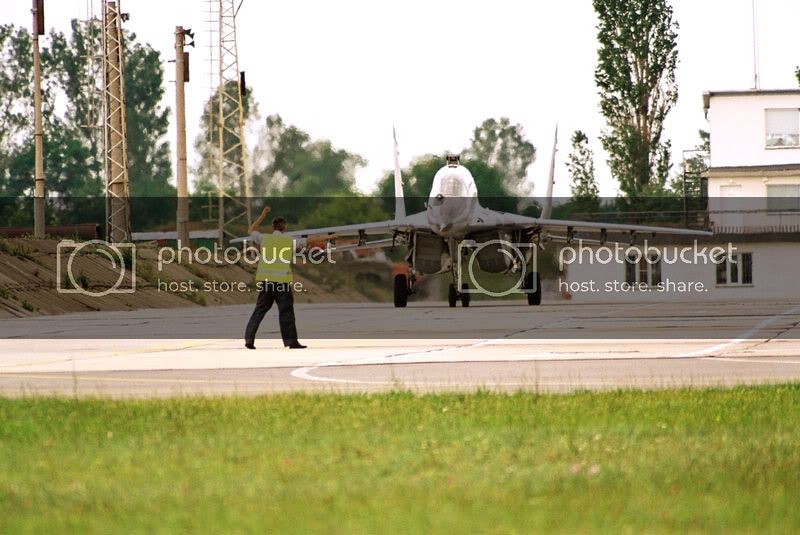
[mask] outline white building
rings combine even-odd
[[[574,299],[597,301],[671,299],[783,299],[800,297],[800,176],[800,89],[707,92],[703,99],[710,135],[710,167],[707,173],[708,187],[707,219],[714,234],[713,238],[697,241],[698,248],[724,247],[728,251],[709,263],[681,260],[670,262],[681,249],[690,246],[695,249],[693,241],[656,237],[650,239],[649,260],[635,250],[626,251],[607,263],[601,263],[596,256],[590,264],[588,252],[580,259],[566,265],[566,274],[559,282],[559,288],[570,293]],[[569,260],[575,254],[562,251],[562,258]],[[577,243],[566,247],[577,248]]]

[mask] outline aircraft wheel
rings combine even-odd
[[[536,291],[532,293],[528,293],[527,296],[528,304],[532,306],[537,306],[541,304],[541,297],[542,293],[541,288],[541,282],[539,273],[537,272],[535,275]],[[525,289],[533,289],[534,273],[527,273],[525,281]]]
[[[461,302],[463,307],[469,307],[471,299],[471,294],[466,292],[462,291],[460,295]],[[466,282],[462,286],[462,290],[469,290],[469,286]]]
[[[397,274],[394,279],[394,306],[397,308],[404,308],[407,306],[408,296],[408,280],[406,275],[402,274]]]
[[[451,308],[455,307],[458,300],[457,292],[454,284],[450,284],[448,294],[448,303]]]

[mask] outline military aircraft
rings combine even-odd
[[[394,307],[405,307],[419,275],[450,273],[452,277],[448,294],[448,303],[453,308],[460,299],[462,306],[469,306],[471,295],[474,291],[464,279],[465,261],[471,274],[475,261],[483,272],[508,274],[518,280],[512,290],[527,294],[528,305],[539,305],[541,301],[540,279],[535,262],[535,251],[549,241],[573,242],[577,233],[596,233],[598,238],[590,243],[605,244],[609,232],[629,232],[632,241],[636,234],[668,234],[690,236],[710,236],[708,232],[684,229],[594,222],[549,219],[552,208],[552,188],[557,138],[556,131],[547,197],[540,217],[531,217],[487,209],[480,205],[476,183],[470,171],[460,163],[460,156],[448,155],[444,166],[435,174],[425,211],[406,215],[396,135],[394,141],[394,172],[395,218],[387,221],[291,231],[285,234],[298,238],[314,239],[335,244],[336,237],[358,237],[358,242],[346,248],[378,248],[407,246],[408,274],[396,274],[394,278]],[[386,238],[369,241],[370,236],[392,236]]]

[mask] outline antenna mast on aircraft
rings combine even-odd
[[[399,160],[399,152],[397,138],[395,129],[393,125],[394,155],[394,184],[395,206],[395,219],[400,219],[406,217],[402,179]]]
[[[753,58],[754,80],[754,89],[760,89],[760,66],[759,53],[758,38],[757,21],[756,0],[752,0],[752,26],[753,48]]]
[[[550,218],[552,213],[553,193],[556,158],[558,138],[558,124],[556,124],[555,130],[554,141],[551,159],[551,163],[545,199],[541,215],[542,218],[546,219]]]

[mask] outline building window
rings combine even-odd
[[[642,255],[630,254],[626,257],[625,274],[626,283],[633,285],[643,283],[649,286],[656,286],[662,282],[661,273],[661,260],[659,256],[654,254],[647,258]]]
[[[766,109],[766,145],[769,148],[784,147],[796,147],[800,146],[800,110],[796,109]]]
[[[753,285],[753,272],[752,253],[735,253],[731,258],[723,257],[722,261],[716,265],[716,279],[717,285],[732,286]]]
[[[800,184],[796,185],[773,185],[767,185],[767,207],[769,211],[785,211],[800,210]]]

